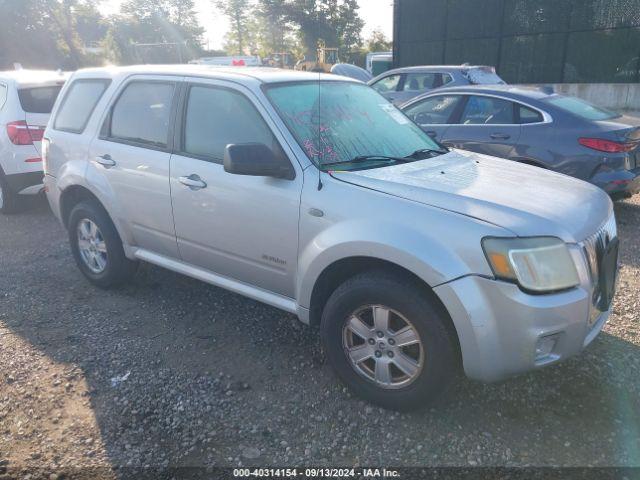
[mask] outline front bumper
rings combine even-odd
[[[434,288],[436,293],[445,305],[453,321],[458,334],[465,373],[470,378],[487,382],[496,381],[561,361],[579,353],[594,340],[608,319],[610,312],[599,312],[593,305],[593,290],[589,272],[582,251],[577,246],[571,250],[575,260],[579,261],[580,286],[564,292],[545,295],[531,295],[523,292],[514,284],[477,276],[468,276]],[[536,350],[544,339],[553,339],[553,348],[543,357]]]

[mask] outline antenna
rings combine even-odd
[[[318,158],[318,184],[317,188],[320,192],[323,188],[322,177],[321,162],[321,158],[323,154],[321,143],[321,124],[320,120],[321,114],[321,72],[318,72],[318,144],[320,155]]]

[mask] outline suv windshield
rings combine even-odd
[[[620,115],[612,111],[599,107],[597,107],[583,100],[573,97],[558,95],[548,97],[545,101],[561,109],[585,119],[594,121],[607,120],[620,117]]]
[[[266,94],[297,141],[312,161],[320,168],[328,166],[344,170],[370,168],[388,165],[389,160],[409,157],[408,161],[419,159],[421,152],[444,153],[443,148],[433,140],[394,106],[367,85],[338,81],[306,82],[279,84],[267,87]],[[370,158],[370,165],[362,162],[364,157]],[[380,165],[381,157],[388,157]]]

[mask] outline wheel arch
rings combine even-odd
[[[434,307],[440,311],[446,320],[446,327],[454,340],[457,356],[461,359],[461,353],[459,336],[454,323],[445,305],[427,282],[411,270],[394,262],[374,257],[360,256],[340,258],[324,268],[315,282],[311,294],[309,312],[309,323],[314,326],[319,326],[324,306],[331,295],[340,285],[350,278],[369,271],[390,273],[408,280],[413,284],[433,303]]]

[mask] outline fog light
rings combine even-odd
[[[552,355],[557,343],[557,335],[552,335],[538,339],[535,352],[536,356],[535,358],[536,362],[549,359]]]

